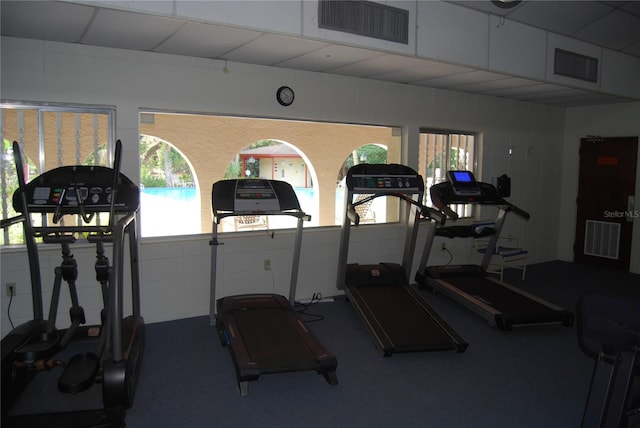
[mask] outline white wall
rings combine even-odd
[[[564,141],[562,174],[560,182],[562,186],[561,210],[559,214],[560,232],[557,242],[559,258],[563,260],[573,260],[573,245],[575,238],[576,200],[578,187],[580,138],[590,135],[606,137],[627,137],[640,135],[640,103],[631,103],[592,107],[583,107],[568,109],[566,116],[566,127]],[[640,220],[635,217],[634,222],[630,272],[640,273]],[[638,153],[635,200],[640,202],[640,149]]]
[[[404,150],[409,166],[416,167],[419,127],[430,127],[479,132],[482,146],[480,178],[485,180],[506,173],[512,176],[512,201],[531,213],[531,221],[509,220],[507,228],[523,235],[533,263],[557,259],[561,193],[548,191],[558,187],[563,177],[563,140],[565,136],[565,113],[563,109],[490,97],[347,77],[236,63],[228,63],[229,74],[222,73],[224,63],[219,61],[5,37],[1,39],[1,92],[4,100],[115,105],[117,112],[117,136],[124,143],[123,172],[135,180],[139,177],[138,132],[138,109],[218,113],[403,126],[407,145]],[[141,247],[143,310],[147,321],[159,321],[208,314],[209,256],[208,235],[180,238],[143,240]],[[285,276],[286,251],[273,251],[273,244],[262,235],[258,240],[230,238],[235,243],[227,247],[221,272],[225,277],[218,295],[234,292],[237,282],[243,291],[260,291],[264,284],[270,288],[271,278],[262,271],[262,261],[267,253],[272,260],[276,284]],[[297,296],[302,299],[320,291],[325,296],[340,294],[334,287],[339,230],[335,227],[307,231],[303,240],[300,280]],[[353,234],[350,260],[359,262],[400,261],[403,235],[397,226],[376,226],[376,233],[364,234],[365,227]],[[17,281],[19,295],[11,309],[14,320],[30,316],[26,254],[2,252],[2,282]],[[276,88],[286,83],[296,89],[296,103],[288,108],[280,107],[275,100]],[[2,333],[7,331],[6,314],[7,300],[2,295]],[[468,243],[460,242],[453,249],[459,255],[468,255]],[[434,263],[446,262],[447,257],[438,250]],[[53,277],[50,270],[43,273],[45,282]],[[484,215],[495,215],[485,210]]]

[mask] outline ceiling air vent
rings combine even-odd
[[[554,74],[564,76],[591,82],[597,82],[598,74],[598,59],[560,49],[555,49]]]
[[[318,27],[379,39],[401,43],[408,44],[408,25],[409,11],[367,1],[348,1],[320,0],[318,8]]]

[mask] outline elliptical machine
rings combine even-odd
[[[577,329],[579,346],[584,353],[594,359],[594,367],[582,421],[581,428],[604,428],[611,427],[628,428],[640,426],[640,300],[593,294],[586,294],[581,297],[577,307]]]
[[[13,148],[19,187],[13,195],[13,206],[19,216],[2,220],[2,227],[22,223],[29,261],[32,291],[33,319],[13,329],[2,341],[2,427],[123,427],[126,410],[133,404],[144,348],[144,323],[140,309],[137,227],[136,222],[139,205],[139,188],[120,171],[122,145],[119,139],[116,143],[114,167],[90,166],[62,166],[46,172],[26,183],[20,145],[14,141]],[[101,284],[103,303],[100,325],[87,326],[84,310],[80,305],[76,288],[79,266],[71,251],[71,245],[83,238],[96,245],[95,279]],[[42,286],[38,248],[40,244],[59,244],[62,252],[62,262],[56,269],[48,317],[44,319]],[[55,326],[63,280],[68,284],[71,302],[69,327],[61,330]],[[125,318],[123,296],[125,241],[127,236],[130,263],[132,313]],[[105,244],[112,246],[112,265],[105,253]],[[69,354],[77,348],[84,350],[68,358]],[[94,384],[102,384],[101,394],[97,393]]]

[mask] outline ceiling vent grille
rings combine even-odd
[[[554,73],[557,75],[565,76],[590,82],[597,82],[598,74],[598,59],[556,48],[555,50]]]
[[[320,0],[318,8],[318,27],[327,29],[340,31],[353,34],[400,43],[408,44],[408,25],[409,11],[367,1],[348,1]]]

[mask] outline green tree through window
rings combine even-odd
[[[141,175],[141,184],[145,187],[194,187],[194,178],[190,167],[183,155],[170,144],[160,139],[150,136],[142,135],[140,141]]]

